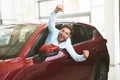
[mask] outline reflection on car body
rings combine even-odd
[[[75,50],[78,54],[82,54],[82,50],[87,49],[90,51],[90,56],[86,61],[80,62],[75,62],[69,55],[65,49],[59,51],[59,53],[55,54],[45,54],[45,55],[40,53],[39,48],[43,45],[46,38],[49,33],[47,26],[49,26],[45,23],[46,24],[31,24],[15,25],[8,28],[3,28],[6,30],[12,30],[9,34],[4,32],[1,32],[0,39],[0,80],[107,80],[108,73],[109,69],[109,56],[108,51],[106,45],[107,40],[102,37],[102,36],[94,26],[83,23],[67,22],[59,22],[55,24],[57,28],[60,29],[61,25],[68,24],[74,25],[73,26],[74,32],[72,36],[71,37],[72,44]]]

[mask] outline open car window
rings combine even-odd
[[[74,31],[71,37],[71,39],[72,45],[82,42],[90,40],[94,37],[94,35],[93,37],[94,29],[87,25],[78,23],[65,23],[65,24],[69,24],[73,26],[73,29]],[[60,29],[62,26],[63,25],[65,25],[63,24],[58,24],[57,23],[56,28]]]

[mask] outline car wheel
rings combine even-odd
[[[94,80],[107,80],[108,78],[108,66],[104,63],[106,62],[99,62],[101,63],[97,63],[95,70]]]

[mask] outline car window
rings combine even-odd
[[[25,44],[26,42],[32,34],[37,28],[37,26],[31,25],[13,25],[15,26],[5,27],[1,29],[0,30],[1,31],[0,34],[0,59],[4,59],[13,58],[17,56],[19,52]]]
[[[62,26],[62,25],[67,24],[73,25],[73,29],[74,31],[71,37],[71,41],[73,45],[75,44],[89,40],[93,38],[93,28],[88,25],[79,23],[66,23],[62,24],[58,24],[57,23],[56,28],[60,29]]]
[[[93,29],[89,26],[82,24],[73,24],[74,33],[72,34],[71,39],[73,46],[75,44],[89,40],[93,38]]]

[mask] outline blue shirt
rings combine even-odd
[[[83,61],[87,60],[86,59],[85,60],[84,55],[80,55],[76,53],[71,43],[71,39],[69,38],[65,41],[59,44],[58,40],[58,36],[60,31],[56,28],[55,27],[55,22],[57,15],[57,13],[53,12],[52,12],[50,17],[48,25],[49,33],[49,34],[45,42],[49,44],[59,45],[58,46],[60,47],[58,48],[63,48],[67,50],[67,51],[74,60],[78,62]]]

